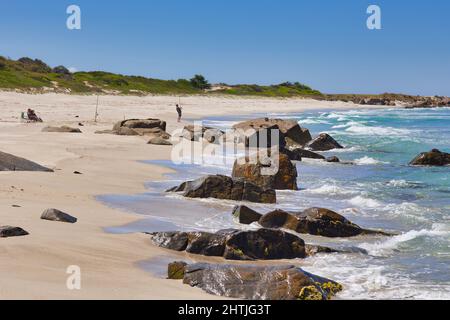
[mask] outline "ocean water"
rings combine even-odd
[[[323,153],[330,156],[334,155],[353,164],[331,164],[320,161],[306,159],[302,162],[297,163],[300,191],[278,191],[278,205],[250,204],[251,207],[264,213],[276,208],[299,211],[314,206],[325,207],[336,211],[363,227],[397,232],[397,237],[359,237],[347,239],[330,239],[319,237],[300,235],[306,242],[326,245],[338,248],[355,247],[365,249],[368,254],[361,253],[322,255],[294,262],[307,271],[330,278],[343,284],[344,289],[338,298],[347,299],[450,299],[450,167],[411,167],[407,165],[418,153],[436,148],[450,153],[450,108],[437,108],[433,109],[383,109],[316,112],[306,112],[299,114],[269,114],[270,117],[297,119],[302,126],[309,128],[314,136],[322,132],[328,132],[346,148]],[[197,230],[214,231],[225,228],[255,228],[259,226],[241,226],[231,218],[231,209],[237,203],[210,199],[196,200],[184,199],[177,195],[165,194],[164,190],[188,179],[193,179],[206,174],[230,174],[232,160],[228,164],[192,165],[176,165],[169,161],[160,161],[151,163],[172,167],[178,173],[169,175],[166,181],[149,183],[149,193],[132,196],[107,195],[98,198],[109,205],[138,213],[146,217],[143,221],[120,228],[108,229],[112,232],[126,232],[172,230]],[[205,125],[226,128],[240,119],[226,118],[205,119]]]

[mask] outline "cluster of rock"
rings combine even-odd
[[[393,235],[385,232],[365,229],[351,222],[341,215],[328,209],[322,208],[312,208],[299,212],[289,212],[282,210],[276,210],[263,215],[245,206],[242,205],[234,207],[233,214],[240,223],[245,224],[251,224],[256,222],[264,228],[281,229],[279,228],[292,230],[298,233],[305,234],[328,237],[352,237],[362,235],[382,235],[386,236]]]
[[[182,252],[206,256],[221,257],[228,260],[248,261],[263,260],[273,260],[303,258],[320,253],[337,253],[350,252],[345,250],[339,250],[326,247],[307,244],[300,238],[293,234],[280,230],[266,228],[262,228],[257,230],[245,231],[233,229],[221,230],[216,233],[202,232],[158,232],[149,234],[151,239],[152,243],[162,248]]]
[[[74,128],[67,126],[56,127],[54,126],[47,126],[49,127],[44,127],[42,130],[42,132],[55,133],[82,133],[82,131],[78,128]]]
[[[168,192],[180,192],[184,197],[191,198],[213,198],[225,200],[245,201],[261,203],[276,203],[276,195],[275,190],[260,187],[250,182],[221,175],[213,175],[200,178],[194,181],[183,182],[180,186],[169,189]]]
[[[112,130],[105,130],[95,132],[98,134],[112,134],[126,136],[144,136],[149,137],[148,144],[165,145],[169,145],[173,144],[170,142],[171,136],[170,134],[166,132],[166,122],[159,119],[129,119],[118,122],[114,125]]]
[[[405,108],[411,109],[416,108],[428,108],[443,107],[450,106],[450,98],[448,97],[439,96],[435,96],[433,97],[419,97],[412,103]]]
[[[6,153],[0,151],[0,171],[26,171],[49,172],[53,172],[53,170],[42,166],[36,163],[23,158],[19,157]]]
[[[410,162],[410,165],[417,166],[443,166],[450,165],[450,154],[448,153],[442,152],[438,149],[434,149],[429,152],[426,152],[422,153],[415,158]]]
[[[182,137],[190,141],[200,141],[201,138],[205,140],[210,143],[218,143],[221,138],[225,140],[225,132],[215,128],[204,126],[203,127],[199,126],[192,125],[184,126],[182,133]]]
[[[168,278],[177,280],[182,279],[184,284],[200,288],[208,293],[231,298],[255,300],[329,300],[335,295],[343,289],[342,285],[334,281],[311,274],[297,267],[289,265],[283,266],[261,266],[206,264],[202,263],[188,265],[183,262],[175,262],[168,265]]]
[[[308,129],[300,127],[297,121],[292,120],[262,118],[239,123],[233,126],[235,133],[242,136],[240,140],[245,142],[247,148],[251,147],[263,149],[277,147],[280,153],[286,154],[292,161],[300,161],[304,158],[308,158],[326,160],[324,156],[313,151],[329,151],[335,149],[341,149],[344,147],[329,135],[325,133],[323,133],[313,139]],[[272,146],[271,130],[278,130],[279,134],[279,138],[276,146]]]

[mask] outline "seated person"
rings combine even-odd
[[[36,114],[34,110],[30,109],[29,110],[28,108],[27,113],[28,120],[38,122],[42,122],[42,118],[41,120]]]

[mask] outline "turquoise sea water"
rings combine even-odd
[[[313,206],[327,207],[339,212],[354,222],[366,228],[377,228],[398,232],[398,237],[360,237],[348,239],[330,239],[301,235],[307,242],[318,243],[336,247],[356,247],[365,249],[368,253],[322,255],[295,262],[308,271],[339,281],[346,288],[339,297],[347,299],[450,299],[450,167],[411,167],[407,165],[418,153],[436,148],[450,153],[450,108],[407,110],[403,109],[308,112],[297,114],[269,114],[270,117],[297,119],[302,126],[309,128],[313,135],[326,132],[330,134],[346,148],[323,153],[337,156],[343,161],[349,161],[355,164],[331,164],[320,161],[306,159],[298,164],[300,192],[284,191],[278,193],[278,203],[276,207],[297,211]],[[229,215],[234,203],[214,200],[186,200],[174,195],[163,194],[163,190],[184,180],[211,173],[230,174],[231,165],[217,166],[182,165],[177,166],[169,162],[156,162],[176,169],[178,173],[167,176],[168,180],[151,184],[149,193],[135,196],[105,196],[99,198],[108,204],[157,218],[159,223],[144,223],[128,226],[121,231],[153,231],[157,229],[195,229],[212,231],[228,227],[241,228]],[[239,119],[208,119],[205,124],[227,128],[243,117]],[[270,205],[251,205],[262,213],[275,207]]]

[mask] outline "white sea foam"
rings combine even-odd
[[[409,181],[403,180],[394,180],[396,179],[389,181],[387,184],[387,186],[397,188],[406,188],[411,187],[417,185],[417,183],[407,182]]]
[[[313,189],[308,189],[304,191],[311,194],[337,195],[347,195],[358,194],[358,191],[354,190],[347,189],[343,187],[335,185],[327,185],[329,184]]]
[[[450,230],[448,226],[444,224],[434,224],[431,229],[413,230],[397,236],[392,237],[384,241],[373,243],[365,243],[360,245],[360,247],[368,251],[369,254],[375,256],[386,256],[391,254],[394,250],[398,249],[401,244],[411,241],[417,238],[424,237],[444,237],[448,239],[450,236]]]
[[[357,196],[349,200],[349,203],[356,206],[366,208],[377,208],[382,206],[382,202],[381,204],[379,201],[361,196]]]
[[[366,126],[360,123],[349,127],[345,130],[346,132],[358,135],[366,135],[389,136],[406,136],[412,134],[414,131],[406,129],[401,129],[389,127]]]
[[[354,160],[354,163],[358,165],[373,165],[382,164],[386,164],[386,162],[383,162],[367,156],[365,156],[362,158]]]

